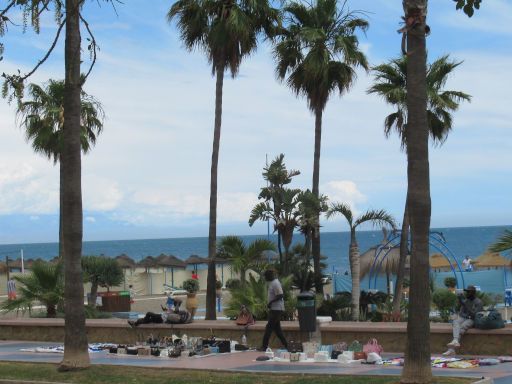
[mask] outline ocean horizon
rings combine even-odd
[[[193,254],[207,257],[208,237],[186,237],[179,238],[141,239],[94,241],[83,241],[83,255],[104,255],[110,257],[115,257],[121,254],[126,254],[137,262],[147,256],[157,256],[161,254],[171,254],[183,260]],[[442,233],[450,252],[460,261],[467,255],[473,259],[485,252],[490,244],[496,241],[506,228],[512,230],[512,224],[503,226],[463,227],[441,228],[431,228],[432,232]],[[321,232],[321,253],[327,257],[326,263],[329,271],[337,271],[342,272],[348,269],[348,250],[350,238],[350,232]],[[4,261],[6,257],[13,259],[20,258],[22,251],[25,260],[40,258],[44,260],[50,260],[58,254],[58,242],[53,242],[40,243],[0,244],[0,261]],[[357,232],[357,239],[361,254],[373,246],[379,245],[383,238],[382,230],[362,230]],[[260,235],[239,235],[247,243],[262,238],[268,238],[276,243],[278,237],[274,234],[264,234]],[[303,236],[297,232],[294,236],[293,244],[303,243]],[[431,254],[438,251],[431,246]]]

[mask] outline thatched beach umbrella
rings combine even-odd
[[[132,269],[136,267],[136,262],[131,258],[127,255],[123,253],[123,254],[116,256],[115,259],[119,265],[122,269]]]
[[[389,247],[380,247],[374,246],[369,249],[360,256],[360,274],[361,278],[370,273],[386,274],[388,275],[397,273],[400,254],[399,246]],[[408,265],[409,256],[406,261],[406,265]],[[375,260],[377,254],[379,255],[378,260]]]
[[[185,261],[186,264],[188,265],[192,265],[195,272],[196,271],[197,273],[197,266],[200,264],[208,264],[208,259],[206,258],[201,257],[197,255],[190,255]]]
[[[175,256],[171,255],[160,254],[156,259],[157,264],[162,267],[164,267],[164,282],[167,283],[167,269],[171,269],[171,286],[174,287],[174,269],[177,268],[181,269],[185,269],[187,264]]]
[[[490,269],[493,268],[504,268],[510,265],[510,260],[504,257],[497,253],[486,252],[477,258],[473,263],[477,269],[481,269],[486,268]]]
[[[7,266],[4,262],[0,262],[0,272],[2,273],[6,273],[7,271]]]
[[[155,258],[151,256],[148,256],[143,259],[137,263],[137,267],[138,266],[145,268],[145,272],[148,276],[149,277],[148,282],[149,289],[148,290],[149,294],[153,294],[152,285],[152,276],[150,272],[150,268],[157,268],[158,266],[157,262]]]
[[[429,261],[431,269],[435,270],[436,271],[446,270],[450,270],[451,268],[449,260],[443,255],[439,253],[435,253],[430,256]]]

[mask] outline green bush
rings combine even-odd
[[[457,285],[457,281],[455,277],[447,277],[444,279],[444,283],[445,287],[450,288],[455,288]]]
[[[317,310],[317,314],[320,316],[329,316],[335,321],[347,321],[351,319],[351,295],[347,295],[342,293],[343,294],[336,295],[328,299],[322,300]]]
[[[262,278],[256,279],[254,276],[250,275],[248,280],[244,286],[230,289],[231,294],[231,298],[228,302],[224,311],[227,317],[234,319],[239,314],[241,306],[245,305],[253,315],[256,320],[266,320],[268,316],[267,299],[267,282]],[[291,294],[292,278],[290,277],[280,278],[284,294],[285,307],[284,320],[293,320],[296,307],[296,298]]]
[[[434,304],[439,311],[440,312],[440,316],[444,322],[448,322],[451,314],[454,310],[458,302],[457,296],[448,289],[438,289],[434,291],[432,296],[432,300]]]
[[[185,290],[189,293],[197,293],[195,292],[199,291],[199,281],[191,278],[186,280],[183,283],[183,289]]]
[[[218,290],[222,289],[222,282],[220,280],[216,280],[216,289]]]
[[[239,279],[231,278],[227,280],[225,284],[226,288],[230,290],[239,288],[241,284],[240,280]]]

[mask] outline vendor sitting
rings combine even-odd
[[[458,297],[460,305],[460,309],[458,315],[453,321],[453,340],[447,344],[448,350],[442,355],[449,356],[455,355],[455,348],[460,348],[460,338],[469,328],[473,327],[476,313],[483,310],[483,305],[481,300],[476,297],[476,287],[471,285],[464,290],[465,294],[459,294]]]
[[[192,322],[191,314],[186,310],[181,310],[180,308],[182,301],[177,299],[175,299],[172,307],[161,306],[163,312],[159,314],[151,312],[147,312],[144,318],[139,319],[136,321],[128,320],[128,324],[133,327],[142,324],[147,324],[151,323],[160,324],[164,323],[173,324],[181,324],[188,323]]]

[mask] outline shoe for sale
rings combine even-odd
[[[458,340],[456,339],[454,339],[449,343],[446,345],[451,348],[456,348],[460,347],[460,344]]]
[[[455,350],[453,349],[449,349],[441,355],[446,356],[454,356],[455,354]]]

